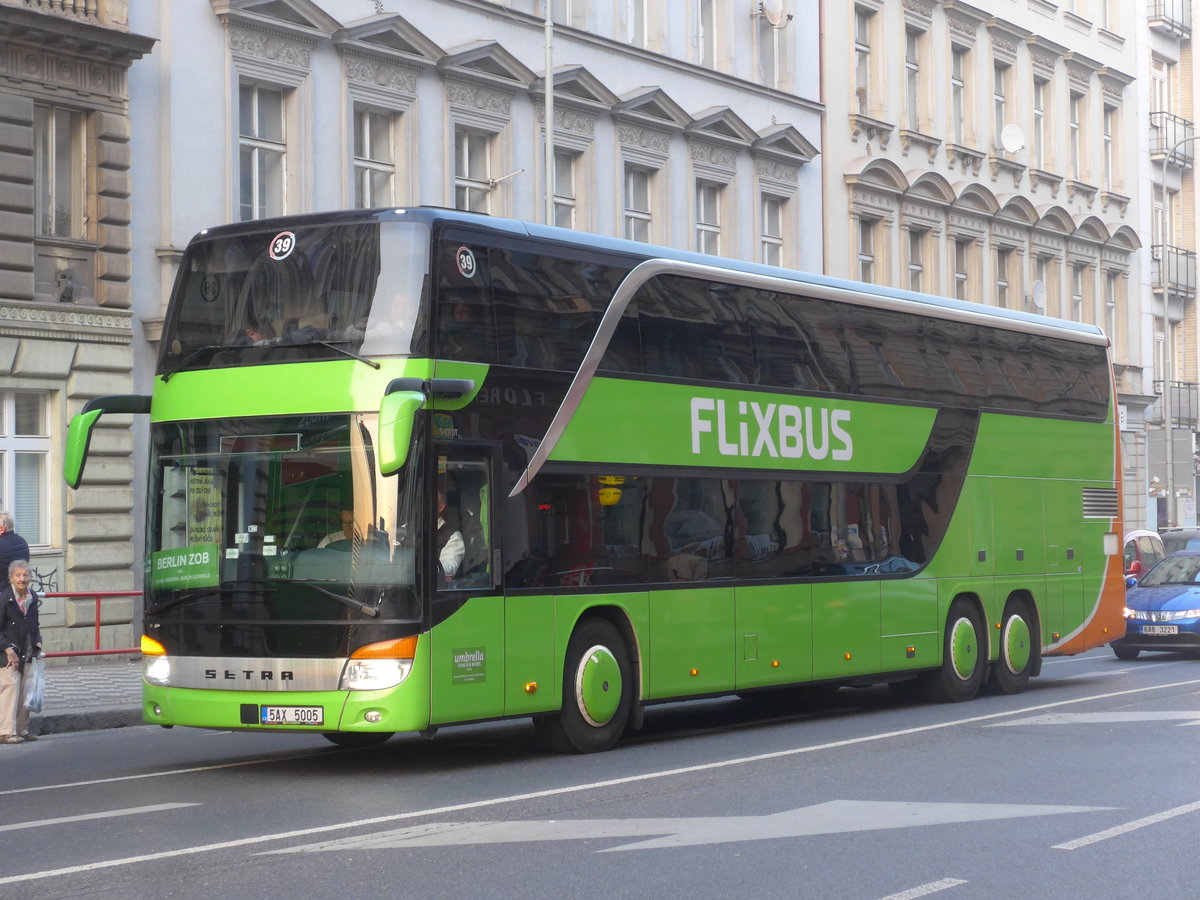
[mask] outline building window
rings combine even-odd
[[[997,63],[994,67],[993,102],[994,114],[994,142],[997,147],[1001,146],[1001,137],[1003,130],[1007,124],[1007,99],[1009,88],[1010,66]]]
[[[696,36],[698,56],[699,65],[714,69],[716,57],[715,0],[695,0],[696,28]]]
[[[1040,169],[1045,168],[1045,105],[1047,90],[1047,80],[1040,78],[1034,78],[1033,90],[1032,167]]]
[[[954,286],[954,295],[958,300],[968,300],[968,291],[969,269],[971,238],[959,238],[954,240],[954,270],[953,274]]]
[[[696,185],[696,248],[698,252],[716,255],[720,253],[721,222],[720,207],[722,185],[699,181]]]
[[[857,111],[861,114],[868,114],[871,97],[871,27],[873,16],[871,11],[858,8],[855,11],[855,94]]]
[[[779,266],[783,265],[783,219],[786,200],[780,197],[763,194],[762,205],[761,262],[768,265]]]
[[[36,231],[38,235],[75,239],[84,239],[86,199],[84,175],[87,165],[85,157],[85,113],[60,107],[36,106],[34,126]]]
[[[874,280],[875,252],[875,235],[878,219],[859,219],[858,235],[859,280],[872,284]]]
[[[911,229],[908,233],[908,289],[919,292],[924,290],[923,276],[924,272],[924,247],[927,234],[926,230]]]
[[[1117,297],[1119,273],[1112,271],[1105,272],[1104,316],[1103,329],[1114,344],[1114,356],[1118,357],[1122,349],[1118,344],[1117,323]]]
[[[652,174],[651,170],[633,166],[626,166],[624,183],[624,234],[627,239],[649,242],[651,238],[652,211],[651,204],[651,186]]]
[[[1010,299],[1010,268],[1012,249],[997,249],[995,254],[996,276],[996,306],[1003,308],[1008,308]]]
[[[1174,65],[1160,58],[1153,58],[1151,66],[1151,112],[1169,112],[1173,109],[1171,84],[1174,74]]]
[[[284,91],[278,89],[243,83],[239,89],[239,217],[241,221],[284,214],[286,159]]]
[[[576,228],[576,171],[577,155],[569,151],[556,150],[554,154],[555,167],[553,192],[554,212],[554,225],[566,228]]]
[[[951,60],[951,103],[950,103],[952,139],[956,144],[963,144],[965,140],[966,92],[967,50],[958,47],[952,49]]]
[[[1103,115],[1103,174],[1102,187],[1107,191],[1112,191],[1114,187],[1115,160],[1114,155],[1114,136],[1116,125],[1117,112],[1115,108],[1106,106]]]
[[[757,20],[758,63],[761,82],[768,87],[780,87],[781,50],[783,46],[780,29],[772,25],[765,15],[758,15]]]
[[[1031,295],[1032,311],[1041,314],[1051,314],[1049,308],[1050,295],[1049,268],[1048,257],[1038,256],[1034,264],[1034,281]]]
[[[1083,95],[1072,91],[1069,102],[1069,145],[1071,178],[1081,180],[1082,165],[1081,152],[1081,122],[1083,102]]]
[[[647,0],[624,0],[622,7],[623,23],[626,42],[634,46],[643,48],[647,47]]]
[[[47,545],[48,476],[51,441],[48,432],[47,398],[44,393],[5,391],[0,393],[0,507],[12,512],[17,530],[30,545]]]
[[[354,113],[354,200],[356,208],[369,208],[391,205],[395,203],[394,186],[395,174],[393,128],[394,118],[392,114],[356,106]]]
[[[456,129],[454,170],[455,174],[455,209],[486,213],[490,211],[490,198],[493,187],[490,171],[490,154],[492,134],[460,128]]]
[[[920,46],[923,32],[910,29],[906,31],[905,72],[905,112],[908,130],[920,131],[920,92],[921,88],[920,69]]]
[[[1082,322],[1090,319],[1091,317],[1085,307],[1085,284],[1086,264],[1076,264],[1071,267],[1071,319]]]

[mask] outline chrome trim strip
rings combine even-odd
[[[207,657],[168,656],[164,658],[170,662],[169,687],[234,691],[276,692],[337,691],[346,659]],[[143,658],[145,666],[165,657],[148,656]]]
[[[509,498],[519,495],[537,474],[555,447],[575,413],[605,353],[620,320],[637,290],[653,278],[663,275],[672,275],[806,296],[811,296],[859,305],[919,314],[925,317],[983,325],[994,328],[1046,336],[1107,347],[1111,342],[1102,332],[1088,333],[1056,326],[1051,322],[1026,322],[996,317],[986,313],[932,306],[901,297],[884,297],[818,284],[662,258],[645,260],[631,270],[615,291],[576,374],[538,447],[510,493]]]

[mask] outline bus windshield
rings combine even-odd
[[[419,223],[369,220],[294,226],[281,232],[278,227],[196,237],[190,244],[181,265],[161,343],[157,374],[168,375],[189,368],[342,358],[349,355],[397,356],[411,353],[417,313],[428,268],[428,227]]]
[[[415,551],[403,525],[416,521],[415,513],[402,507],[395,479],[383,480],[374,465],[375,414],[335,414],[178,423],[154,428],[146,594],[146,615],[210,626],[230,618],[278,622],[333,622],[366,624],[420,619],[415,583]],[[279,652],[279,647],[256,647],[258,653]]]

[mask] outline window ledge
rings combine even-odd
[[[914,146],[918,151],[925,150],[930,164],[934,162],[939,148],[943,142],[939,139],[914,130],[902,129],[899,132],[902,154],[907,157]]]
[[[877,142],[881,151],[886,149],[896,128],[893,124],[859,113],[849,113],[849,119],[851,140],[857,143],[861,137],[865,136],[866,142]]]

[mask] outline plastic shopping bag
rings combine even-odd
[[[27,668],[24,680],[24,691],[23,704],[30,712],[41,712],[43,704],[45,680],[44,663],[41,658],[35,658],[26,664]]]

